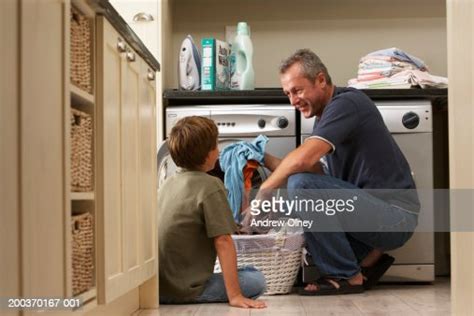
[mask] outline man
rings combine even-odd
[[[331,217],[327,216],[322,222],[338,226],[338,230],[324,232],[313,229],[305,232],[306,245],[323,278],[314,284],[308,284],[301,293],[305,295],[321,295],[358,293],[373,286],[393,262],[393,258],[383,252],[400,247],[410,238],[416,225],[420,206],[408,163],[386,127],[375,105],[363,92],[350,88],[339,88],[334,86],[326,68],[317,55],[306,49],[299,50],[280,65],[280,79],[283,90],[292,104],[307,118],[316,117],[313,133],[301,146],[291,152],[282,160],[266,153],[265,164],[273,173],[260,187],[260,196],[265,196],[264,192],[281,187],[286,181],[289,192],[298,192],[301,198],[305,193],[316,199],[317,192],[337,192],[337,197],[349,199],[358,194],[359,199],[351,218],[341,213]],[[365,189],[386,189],[397,190],[389,194],[379,192],[367,193]],[[323,174],[320,160],[323,156],[327,161],[327,175]],[[363,232],[363,223],[367,223],[376,232]]]

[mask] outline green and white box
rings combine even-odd
[[[201,40],[202,52],[202,58],[201,81],[201,90],[215,90],[215,40],[212,38],[204,38]]]
[[[202,90],[226,90],[230,89],[230,69],[229,65],[230,45],[226,42],[214,39],[215,38],[205,38],[201,40],[202,50],[202,67],[201,76]]]

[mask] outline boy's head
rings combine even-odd
[[[208,171],[213,168],[218,155],[217,143],[218,129],[214,122],[208,118],[196,116],[191,116],[179,120],[172,129],[168,141],[168,147],[172,158],[177,166],[191,170],[199,170]]]

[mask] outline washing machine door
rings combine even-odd
[[[173,175],[177,172],[179,167],[178,168],[172,159],[167,145],[167,141],[165,140],[158,146],[157,161],[158,180],[157,178],[158,190],[166,179]]]

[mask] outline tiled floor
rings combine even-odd
[[[176,315],[230,315],[242,316],[257,315],[351,315],[394,315],[401,316],[424,315],[450,315],[450,283],[448,278],[440,278],[432,285],[380,285],[372,290],[361,294],[337,296],[315,297],[305,297],[296,295],[272,296],[265,296],[261,298],[267,302],[267,308],[260,310],[239,309],[230,307],[226,304],[175,305],[162,305],[159,310],[143,310],[134,314],[135,316]]]

